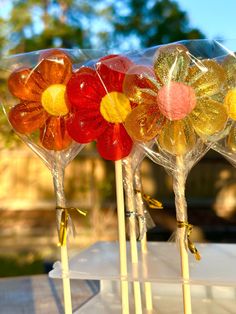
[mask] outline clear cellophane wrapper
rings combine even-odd
[[[109,107],[103,106],[104,116],[110,121],[117,121],[124,126],[126,131],[134,143],[138,145],[152,161],[164,167],[173,177],[173,188],[175,195],[177,225],[179,229],[186,228],[186,244],[187,246],[192,226],[188,223],[187,208],[185,197],[185,184],[188,173],[192,168],[210,148],[212,144],[218,141],[231,123],[224,101],[228,89],[227,72],[223,60],[232,53],[222,42],[205,40],[194,40],[192,41],[183,41],[142,50],[121,55],[113,55],[102,60],[98,60],[97,67],[95,67],[109,101]],[[122,77],[122,88],[114,95],[107,80],[104,69],[112,69]],[[131,147],[123,154],[121,158],[132,158]],[[116,145],[118,141],[112,141],[111,146]],[[124,181],[127,190],[129,189],[128,184]]]
[[[19,136],[43,161],[52,173],[56,197],[56,203],[58,227],[58,232],[62,221],[63,214],[65,226],[72,227],[69,211],[65,214],[67,208],[64,190],[64,174],[65,168],[75,157],[81,150],[85,146],[74,141],[67,132],[67,122],[72,113],[67,100],[67,85],[72,75],[85,64],[91,62],[103,54],[102,51],[73,49],[48,49],[46,50],[38,51],[9,56],[2,59],[0,64],[1,72],[3,76],[5,86],[4,93],[1,94],[1,102],[5,113],[13,129]],[[68,231],[74,229],[68,228]]]
[[[134,145],[130,155],[122,160],[123,176],[123,183],[125,192],[126,214],[126,218],[130,219],[134,218],[136,222],[136,235],[137,239],[142,240],[147,231],[155,227],[155,224],[149,212],[148,208],[148,204],[146,204],[144,199],[145,195],[143,190],[141,172],[141,164],[145,156],[145,152],[137,145]]]

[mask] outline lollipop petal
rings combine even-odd
[[[105,121],[99,112],[93,111],[86,111],[83,113],[79,113],[75,112],[75,113],[71,115],[67,122],[67,129],[70,136],[76,141],[80,143],[88,143],[96,139],[104,132],[108,125],[107,121]]]
[[[112,91],[121,92],[122,92],[122,86],[125,75],[128,70],[133,64],[129,59],[123,56],[119,55],[109,55],[105,57],[100,59],[96,66],[97,73],[102,82],[105,84],[106,90],[108,93]]]
[[[197,65],[190,67],[188,76],[185,81],[194,88],[197,97],[205,97],[214,95],[220,92],[221,88],[225,86],[226,80],[226,73],[222,66],[213,60],[201,60],[203,61],[198,61]]]
[[[8,88],[11,93],[16,97],[22,100],[35,101],[40,101],[42,90],[47,87],[47,85],[41,76],[36,70],[27,68],[20,68],[11,73],[11,74],[8,79]]]
[[[125,121],[125,127],[127,131],[131,138],[137,141],[143,142],[147,142],[151,140],[158,134],[159,134],[164,124],[166,119],[164,117],[160,112],[156,104],[150,105],[146,104],[135,107],[127,117]]]
[[[188,49],[184,46],[179,44],[171,44],[158,49],[154,57],[154,67],[155,73],[158,79],[164,84],[166,84],[171,81],[183,82],[188,74],[188,70],[190,63],[190,58]]]
[[[40,139],[42,144],[46,149],[58,151],[66,149],[71,143],[72,141],[71,137],[70,137],[66,128],[66,122],[64,117],[58,117],[52,116],[47,119],[47,120],[45,124],[41,129],[40,127]]]
[[[228,115],[231,119],[236,120],[236,88],[235,88],[228,91],[225,97],[224,102]]]
[[[72,74],[72,62],[69,56],[63,52],[57,49],[53,49],[42,53],[40,56],[40,60],[39,63],[36,68],[38,72],[40,72],[45,81],[49,84],[67,84]]]
[[[125,76],[123,83],[123,91],[129,99],[133,102],[137,104],[141,104],[146,103],[153,104],[157,95],[158,89],[160,86],[155,77],[155,75],[151,68],[143,66],[136,66],[131,67]]]
[[[235,54],[231,53],[233,54],[228,55],[223,61],[222,65],[225,70],[227,75],[227,79],[228,87],[230,88],[234,88],[236,85],[236,58]]]
[[[133,143],[131,139],[124,128],[125,127],[121,124],[111,124],[105,131],[97,140],[97,148],[99,153],[104,159],[116,161],[128,156],[131,151]]]
[[[161,133],[158,138],[158,142],[161,148],[171,154],[176,155],[183,155],[190,151],[194,146],[196,142],[196,135],[192,126],[191,123],[188,118],[183,119],[175,121],[168,121],[165,125]]]
[[[22,134],[29,134],[35,131],[39,128],[42,127],[48,117],[48,115],[41,105],[40,103],[34,102],[23,102],[19,104],[18,104],[11,109],[8,116],[11,124],[14,129],[18,132]]]
[[[79,71],[73,74],[67,85],[67,89],[66,89],[69,106],[70,107],[79,109],[92,110],[99,107],[101,99],[106,93],[106,92],[100,80],[95,71],[91,69],[90,72],[84,70],[81,72]]]
[[[235,154],[236,150],[236,129],[235,124],[231,129],[227,138],[227,147],[229,147]]]
[[[203,98],[199,99],[195,108],[189,116],[195,130],[201,137],[210,136],[222,130],[224,127],[227,120],[227,115],[225,107],[220,103],[216,101],[209,98]]]

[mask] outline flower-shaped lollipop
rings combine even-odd
[[[43,147],[49,150],[59,151],[65,149],[71,144],[72,140],[66,129],[66,122],[69,111],[66,96],[66,86],[72,74],[72,62],[69,56],[60,50],[55,49],[44,52],[40,56],[37,65],[33,68],[20,68],[15,70],[8,78],[8,85],[9,91],[21,101],[11,109],[8,116],[11,124],[16,131],[21,134],[30,135],[39,130],[40,141]]]
[[[221,146],[223,150],[223,146],[228,153],[232,152],[235,153],[236,151],[236,57],[234,54],[230,54],[224,59],[222,64],[226,71],[227,75],[227,91],[226,95],[224,99],[224,104],[228,115],[231,120],[229,134],[228,132],[226,139],[222,142],[217,144]],[[235,159],[234,156],[233,159]]]
[[[232,163],[235,168],[236,166],[236,57],[233,52],[225,57],[222,63],[227,75],[227,90],[226,95],[220,95],[226,109],[229,119],[228,123],[223,131],[217,142],[214,142],[212,148],[220,153],[225,157]]]
[[[158,135],[158,142],[161,148],[173,155],[183,155],[192,149],[195,144],[198,136],[206,138],[222,130],[227,119],[226,109],[213,96],[219,94],[225,86],[226,77],[224,69],[216,62],[212,60],[198,60],[191,55],[185,46],[178,44],[172,44],[158,49],[154,57],[154,68],[136,67],[130,69],[127,74],[124,81],[124,91],[129,99],[139,104],[127,117],[125,124],[127,130],[131,137],[140,142],[145,142],[150,140]],[[141,86],[140,82],[145,80],[146,87]]]
[[[98,151],[103,158],[114,161],[119,160],[129,155],[132,148],[132,142],[123,125],[127,115],[132,111],[132,104],[122,90],[123,82],[126,73],[133,64],[129,59],[118,55],[110,55],[99,60],[95,65],[95,69],[84,67],[73,74],[67,86],[67,93],[71,108],[72,114],[67,124],[67,128],[70,135],[74,140],[80,143],[87,143],[96,140]]]

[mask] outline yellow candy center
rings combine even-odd
[[[57,116],[63,116],[67,114],[68,112],[68,108],[66,104],[65,96],[66,86],[62,84],[54,84],[50,86],[42,93],[41,100],[42,105],[47,112],[52,115]]]
[[[236,88],[229,91],[228,92],[225,98],[224,102],[226,106],[226,108],[228,115],[231,119],[236,120]]]
[[[131,111],[131,107],[129,99],[122,93],[116,92],[111,92],[109,93],[103,97],[100,106],[100,110],[101,114],[106,121],[113,123],[123,123],[125,120],[127,116]]]

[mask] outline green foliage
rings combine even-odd
[[[0,46],[3,52],[17,53],[55,47],[106,48],[117,47],[122,49],[126,49],[151,46],[183,39],[191,39],[202,38],[205,36],[197,29],[191,28],[186,12],[182,11],[175,1],[167,0],[119,0],[115,1],[109,0],[104,0],[102,3],[95,0],[45,0],[41,1],[37,0],[13,0],[9,15],[0,18]]]
[[[187,13],[181,10],[177,3],[177,2],[169,0],[125,0],[121,6],[121,1],[117,1],[114,7],[115,12],[114,16],[118,16],[116,20],[114,18],[114,24],[116,40],[131,40],[136,37],[137,41],[136,46],[140,46],[147,47],[176,41],[186,39],[193,39],[204,38],[204,35],[197,29],[192,29],[189,23]],[[122,7],[123,9],[123,14],[118,14]],[[124,3],[126,3],[126,9],[125,11]]]
[[[72,47],[101,49],[112,48],[123,50],[140,47],[149,46],[185,39],[200,38],[205,37],[198,29],[191,29],[186,12],[181,11],[177,3],[170,0],[119,0],[115,1],[111,0],[104,0],[103,2],[92,0],[12,0],[10,7],[9,14],[0,15],[0,56],[7,53],[18,53],[55,47],[74,48]],[[0,132],[2,147],[14,143],[16,138],[7,123],[7,121],[1,111],[0,116]],[[0,93],[3,94],[5,88],[3,83],[6,79],[0,70]],[[109,194],[111,189],[107,186],[105,191]]]
[[[1,266],[0,271],[0,277],[11,277],[16,276],[41,274],[45,273],[45,270],[43,262],[41,258],[37,256],[35,256],[31,254],[20,254],[16,256],[0,256],[0,262]]]

